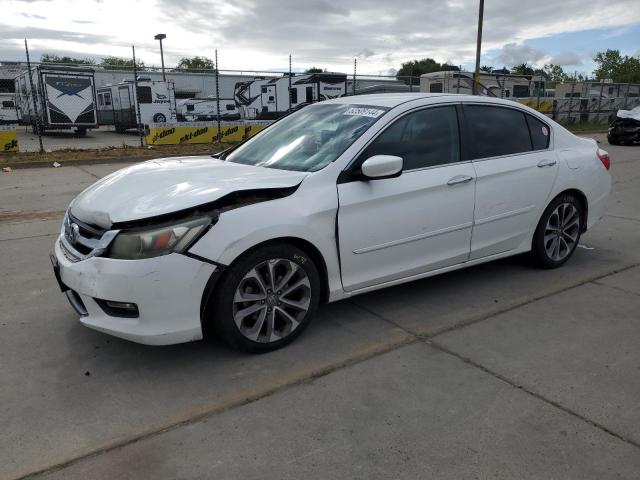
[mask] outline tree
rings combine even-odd
[[[492,66],[481,66],[480,69],[480,71],[488,73],[490,73],[492,72],[494,67]]]
[[[619,50],[615,50],[607,49],[606,52],[597,52],[594,57],[594,61],[597,66],[595,71],[593,72],[597,80],[611,79],[613,81],[619,83],[640,83],[640,57],[622,56]]]
[[[534,69],[526,63],[523,63],[512,67],[511,72],[512,74],[523,75],[534,75]]]
[[[133,59],[125,59],[112,56],[102,58],[100,66],[107,67],[113,70],[133,70]],[[138,59],[136,62],[136,67],[140,69],[144,69],[144,63]]]
[[[443,70],[443,65],[431,58],[425,58],[420,60],[413,60],[402,64],[396,75],[397,79],[407,84],[410,84],[409,77],[412,77],[413,84],[418,84],[420,75],[427,73],[437,72]],[[455,67],[456,71],[457,67]]]
[[[548,85],[557,83],[566,82],[569,76],[564,72],[562,67],[558,65],[552,64],[545,64],[542,69],[544,73],[543,73],[548,83]]]
[[[177,68],[181,69],[198,70],[214,70],[215,66],[213,60],[206,57],[194,56],[196,57],[183,57],[179,62]]]
[[[326,72],[326,69],[323,70],[322,68],[316,67],[315,66],[307,69],[306,69],[304,73],[309,74],[317,73],[321,73]]]
[[[90,58],[76,58],[68,56],[61,56],[53,54],[48,53],[44,53],[41,57],[41,62],[44,63],[70,64],[90,65],[94,65],[95,61]]]

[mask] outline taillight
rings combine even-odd
[[[596,150],[596,154],[598,158],[602,163],[606,169],[606,170],[610,170],[610,158],[608,153],[600,149]]]

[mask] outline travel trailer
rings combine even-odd
[[[328,99],[344,96],[347,90],[347,74],[334,73],[324,74],[310,74],[301,76],[266,78],[236,83],[234,94],[236,104],[240,107],[244,107],[246,118],[253,119],[275,119],[291,110],[296,110],[309,104]],[[289,82],[291,82],[291,91],[289,91]]]
[[[134,80],[128,80],[115,84],[108,84],[97,89],[98,116],[100,125],[114,125],[116,130],[120,132],[133,128],[137,128],[138,122],[136,108],[136,96],[139,101],[141,123],[146,126],[152,123],[176,122],[177,118],[176,113],[176,102],[174,90],[174,85],[172,81],[153,81],[144,77],[138,77],[138,94],[136,95]]]
[[[218,103],[215,97],[207,97],[205,98],[192,98],[184,101],[180,112],[181,116],[184,121],[204,121],[217,120],[218,114]],[[238,120],[241,118],[240,110],[236,104],[235,99],[231,98],[221,98],[219,102],[219,115],[221,120],[229,121]]]
[[[10,93],[0,93],[0,124],[15,124],[19,123],[19,115],[16,103],[15,102],[15,95]]]
[[[505,98],[522,98],[544,96],[544,77],[537,75],[519,75],[481,72],[479,76],[479,94],[492,97]],[[473,72],[451,71],[441,71],[424,74],[420,76],[420,91],[428,93],[449,93],[472,94],[473,88]]]
[[[556,96],[559,98],[569,98],[571,97],[578,98],[636,98],[640,96],[640,84],[626,83],[614,83],[610,81],[588,81],[560,83],[556,85]]]
[[[22,122],[32,126],[34,133],[39,120],[42,131],[64,129],[75,129],[77,133],[84,135],[88,129],[97,127],[97,116],[95,102],[94,70],[86,68],[64,67],[49,65],[40,65],[31,69],[34,90],[32,91],[28,70],[22,73],[15,78],[16,103],[22,117]]]

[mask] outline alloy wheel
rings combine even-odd
[[[238,285],[233,300],[233,316],[235,324],[242,335],[252,341],[262,343],[271,343],[285,338],[298,328],[308,311],[311,303],[311,287],[308,275],[302,267],[291,260],[280,258],[275,258],[260,263],[246,273]]]
[[[548,218],[544,233],[544,246],[547,256],[552,260],[558,262],[566,258],[574,249],[578,240],[580,231],[580,215],[578,210],[572,203],[560,203],[554,210]]]

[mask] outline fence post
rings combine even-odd
[[[28,74],[30,85],[31,95],[33,102],[35,121],[34,126],[36,131],[34,132],[38,135],[39,145],[39,151],[42,155],[44,152],[42,137],[42,131],[40,118],[38,113],[37,104],[37,92],[34,88],[28,47],[26,38],[25,40],[25,47],[27,62]]]
[[[354,71],[353,75],[352,94],[355,95],[356,93],[356,81],[357,63],[357,58],[354,58]]]
[[[135,53],[135,46],[132,44],[133,66],[134,81],[135,97],[135,105],[140,143],[140,148],[144,147],[143,134],[143,127],[141,117],[140,107],[139,103],[138,86],[138,80],[136,60]]]
[[[222,137],[221,130],[220,111],[219,78],[218,52],[215,48],[215,75],[216,97],[217,123],[217,139],[218,143],[221,143]]]
[[[572,82],[569,101],[567,123],[571,123],[572,121],[572,113],[573,97],[575,89],[575,78]]]
[[[410,74],[409,76],[409,80],[410,92],[413,92],[413,64],[411,64]]]
[[[630,89],[630,83],[628,83],[624,98],[624,108],[626,111],[627,107],[628,97]]]
[[[601,84],[600,93],[598,101],[598,106],[596,116],[596,120],[595,124],[600,122],[600,116],[602,103],[602,99],[604,86],[604,82],[602,79],[600,82]]]
[[[292,72],[292,57],[290,53],[289,58],[289,71],[288,86],[289,106],[288,110],[290,114],[291,113],[291,109],[292,83],[292,76],[291,78]]]
[[[460,92],[460,80],[462,69],[461,64],[457,73],[457,82],[456,93],[459,94]]]

